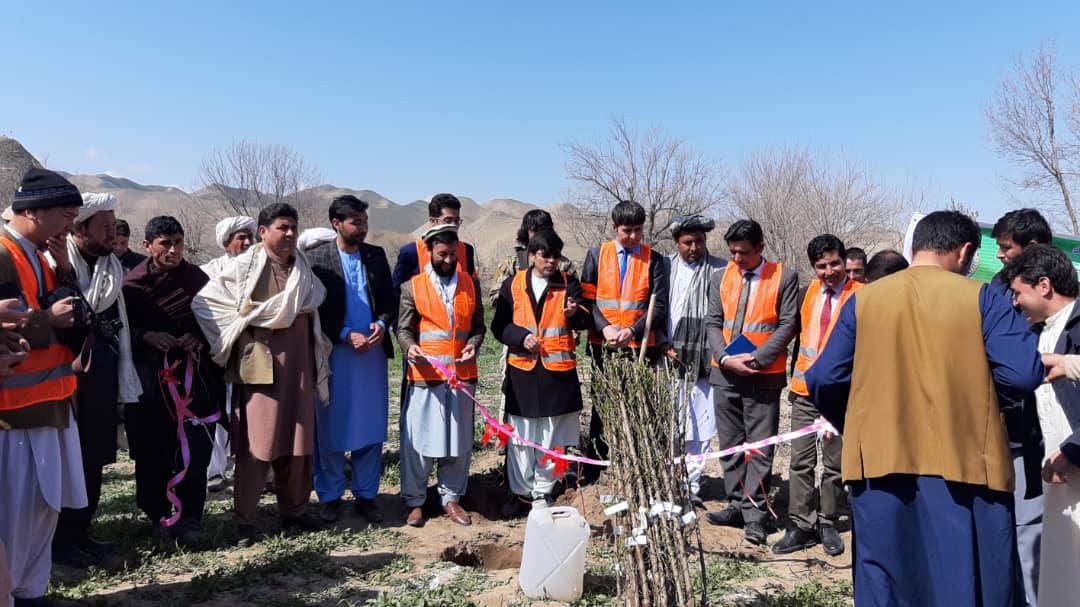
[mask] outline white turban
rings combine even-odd
[[[80,209],[75,223],[82,223],[88,220],[96,213],[110,211],[116,211],[118,206],[118,200],[113,194],[105,193],[83,193],[82,198],[83,204]]]
[[[323,227],[317,227],[304,230],[299,236],[297,246],[301,251],[305,251],[321,243],[331,241],[335,239],[337,235],[335,231],[331,229]]]
[[[237,216],[224,219],[217,223],[216,228],[216,233],[217,241],[222,248],[226,247],[232,236],[236,232],[244,230],[251,232],[253,236],[256,230],[257,222],[252,218],[245,216]]]

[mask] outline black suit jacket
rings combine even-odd
[[[400,290],[401,284],[407,282],[420,271],[416,242],[412,241],[400,247],[393,274],[393,287]],[[475,254],[472,245],[464,242],[466,251],[466,270],[471,276],[476,274]]]
[[[319,244],[305,252],[315,274],[322,282],[327,292],[326,297],[319,310],[321,326],[324,333],[333,343],[341,343],[340,334],[343,328],[346,311],[346,285],[336,240]],[[382,343],[383,348],[389,358],[393,358],[392,328],[396,322],[400,293],[393,283],[385,251],[380,247],[364,243],[359,248],[367,280],[368,297],[372,305],[374,318],[385,323],[387,333]]]

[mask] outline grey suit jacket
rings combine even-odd
[[[773,363],[777,357],[785,354],[791,341],[796,337],[799,327],[798,276],[796,272],[785,266],[782,272],[780,290],[777,302],[779,322],[777,330],[753,354],[754,359],[764,368]],[[708,342],[711,351],[717,354],[717,361],[728,346],[722,332],[724,317],[723,309],[720,299],[720,287],[724,272],[714,274],[710,289],[709,310],[706,323],[708,328]],[[787,381],[787,373],[761,374],[743,377],[731,372],[714,367],[710,377],[710,383],[717,386],[745,387],[754,386],[772,388],[783,388]]]

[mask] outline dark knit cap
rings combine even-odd
[[[22,181],[19,189],[14,195],[13,203],[11,208],[15,211],[27,209],[41,209],[53,207],[82,207],[82,196],[77,187],[62,176],[54,172],[45,169],[33,168],[26,173]]]

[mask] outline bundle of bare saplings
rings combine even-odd
[[[608,537],[614,544],[620,593],[627,605],[650,607],[703,605],[705,600],[695,601],[692,571],[696,566],[704,580],[704,565],[699,526],[691,504],[686,463],[682,457],[686,424],[686,396],[690,388],[669,369],[651,367],[630,357],[612,356],[604,361],[603,369],[593,368],[594,386],[593,403],[605,421],[605,435],[610,446],[611,464],[609,471],[615,494],[603,497],[610,520]]]

